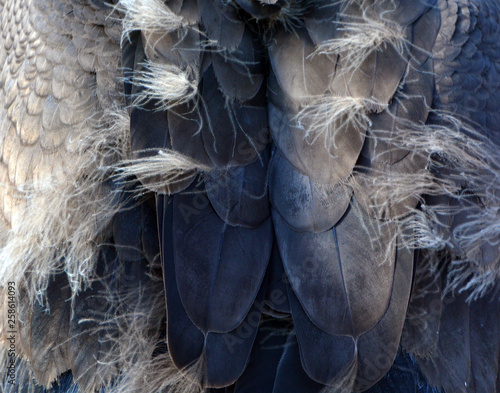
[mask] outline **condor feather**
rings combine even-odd
[[[492,393],[499,390],[500,169],[498,124],[500,117],[500,6],[491,0],[108,0],[0,0],[0,312],[0,346],[8,345],[4,324],[12,303],[5,303],[6,288],[14,281],[18,287],[19,332],[15,344],[21,359],[0,378],[0,391],[40,392],[62,375],[59,390],[134,392],[199,392],[252,393],[426,391]],[[401,347],[410,353],[402,363],[394,360]],[[0,365],[9,364],[9,351],[0,350]],[[19,386],[10,387],[10,376],[15,374]]]
[[[65,275],[61,274],[52,279],[47,290],[48,294],[47,301],[50,308],[40,304],[30,305],[30,300],[25,295],[21,297],[22,305],[18,321],[22,321],[19,333],[23,354],[31,360],[33,373],[42,384],[48,385],[52,382],[61,374],[71,368],[70,355],[70,312],[71,308],[70,301],[71,293],[67,279]]]
[[[114,248],[109,246],[102,249],[97,264],[97,274],[99,278],[93,283],[92,287],[81,293],[76,297],[73,319],[70,328],[72,338],[70,342],[71,368],[73,377],[82,390],[90,390],[102,384],[109,384],[118,374],[118,368],[105,359],[111,359],[113,353],[118,352],[114,341],[118,339],[118,325],[113,321],[106,320],[115,313],[111,309],[115,306],[108,303],[106,293],[111,290],[115,290],[119,286],[118,281],[119,272],[114,272],[113,269],[117,269],[118,257]],[[116,273],[116,280],[112,279]],[[97,359],[97,363],[90,359]]]
[[[202,89],[203,105],[202,112],[204,116],[204,120],[201,132],[206,151],[216,167],[222,169],[237,165],[244,165],[254,161],[257,157],[256,153],[260,153],[266,145],[268,140],[267,133],[267,111],[265,105],[265,89],[261,89],[259,96],[255,98],[256,104],[233,102],[227,99],[219,86],[211,64],[204,73]],[[255,150],[253,154],[248,154],[251,149]]]
[[[272,236],[272,231],[270,219],[255,229],[232,227],[219,218],[204,194],[195,193],[190,195],[176,195],[173,199],[173,243],[175,258],[176,274],[180,297],[188,314],[198,328],[203,331],[228,332],[237,328],[248,312],[260,288],[268,264],[272,245],[265,241]],[[199,237],[200,230],[204,232],[205,236]]]
[[[269,177],[270,191],[270,196],[273,206],[284,220],[295,230],[301,232],[305,231],[318,233],[326,231],[334,226],[344,214],[348,207],[352,196],[352,190],[343,184],[327,185],[314,183],[310,178],[299,173],[283,158],[281,152],[276,152],[272,160]]]
[[[207,326],[201,330],[197,327],[186,311],[182,302],[177,282],[181,282],[177,276],[176,258],[172,241],[173,236],[174,206],[172,202],[163,202],[160,198],[159,203],[163,203],[162,246],[162,252],[167,300],[168,321],[167,336],[170,353],[175,364],[194,382],[207,387],[220,387],[232,384],[243,372],[249,358],[252,346],[256,336],[260,311],[258,307],[250,305],[242,319],[233,326],[224,331],[224,327],[217,332],[209,329],[213,326]],[[262,302],[263,293],[261,290],[259,295],[255,294],[251,301]],[[224,367],[218,366],[229,357],[233,358],[232,362]]]
[[[270,209],[267,188],[268,184],[268,170],[270,155],[270,147],[268,146],[253,163],[243,167],[239,167],[231,168],[226,171],[214,171],[205,178],[205,182],[207,195],[212,205],[219,216],[223,220],[229,225],[255,228],[261,225],[270,215]]]

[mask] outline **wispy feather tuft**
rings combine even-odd
[[[167,110],[177,105],[188,102],[197,96],[197,77],[195,73],[188,70],[184,70],[174,65],[154,62],[148,62],[145,66],[143,71],[137,72],[131,80],[132,84],[136,85],[140,91],[134,98],[133,106],[140,106],[152,101],[157,102],[156,110]]]
[[[89,281],[93,274],[93,268],[96,258],[96,247],[102,233],[112,217],[120,207],[109,180],[109,173],[100,169],[128,155],[128,114],[123,110],[111,109],[99,120],[88,120],[82,127],[80,137],[71,144],[76,153],[73,160],[64,170],[63,174],[54,174],[45,178],[18,186],[15,191],[19,206],[18,214],[6,236],[5,242],[0,251],[0,285],[5,287],[8,281],[24,282],[29,296],[42,302],[50,277],[60,271],[67,273],[73,295],[77,294]]]
[[[388,172],[370,173],[370,180],[380,189],[384,187],[391,190],[391,201],[401,202],[410,197],[425,196],[411,214],[403,220],[404,227],[410,227],[415,235],[407,239],[409,246],[436,252],[446,249],[453,254],[446,291],[469,291],[469,301],[481,297],[500,277],[500,258],[498,257],[500,248],[500,172],[498,148],[496,144],[476,130],[478,126],[449,113],[434,111],[428,124],[403,124],[393,133],[385,135],[379,132],[379,137],[395,147],[428,157],[428,171],[420,171],[410,176],[406,173]],[[380,199],[380,204],[389,203],[387,199]]]
[[[295,117],[296,124],[300,127],[304,129],[304,135],[309,141],[313,141],[322,136],[325,138],[325,147],[335,146],[335,137],[338,132],[346,132],[346,127],[352,126],[356,129],[363,129],[371,123],[367,113],[368,100],[361,99],[345,96],[326,95],[324,96],[312,98],[310,102],[304,105],[303,107]]]
[[[405,29],[396,23],[372,17],[365,10],[360,17],[345,13],[340,14],[340,20],[336,22],[337,26],[337,31],[341,32],[340,36],[326,41],[319,45],[313,55],[318,54],[333,56],[341,55],[343,60],[343,67],[342,72],[351,72],[358,69],[371,54],[377,51],[385,49],[388,46],[392,46],[398,54],[403,55],[406,49],[410,43],[406,37]]]
[[[116,9],[124,14],[123,21],[122,40],[127,39],[133,31],[155,32],[164,34],[175,30],[183,26],[183,19],[170,10],[163,0],[120,0],[116,6]]]
[[[197,174],[209,172],[212,168],[199,163],[192,159],[184,155],[173,150],[160,150],[154,155],[142,158],[123,160],[113,167],[116,171],[115,179],[122,182],[126,182],[131,178],[137,178],[147,185],[142,188],[143,192],[145,189],[161,191],[168,187],[179,183]]]

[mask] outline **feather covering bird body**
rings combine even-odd
[[[121,0],[0,0],[0,285],[2,392],[42,391],[61,378],[60,390],[70,374],[70,388],[83,392],[362,392],[393,391],[399,382],[408,391],[424,391],[420,381],[447,393],[500,391],[500,307],[498,294],[500,271],[500,174],[498,146],[500,142],[500,3],[492,0]],[[415,382],[385,376],[395,362],[414,368]]]

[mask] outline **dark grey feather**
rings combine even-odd
[[[70,347],[70,317],[71,305],[70,301],[71,293],[68,281],[65,274],[59,274],[52,278],[47,289],[46,304],[35,303],[30,305],[31,299],[23,299],[23,309],[19,309],[19,320],[20,324],[19,335],[23,353],[28,357],[35,377],[40,384],[47,386],[61,374],[71,368]]]
[[[268,142],[268,128],[265,88],[262,88],[255,98],[256,104],[250,102],[241,104],[227,99],[221,91],[213,71],[213,67],[209,66],[203,75],[202,88],[203,106],[201,110],[204,116],[204,122],[201,132],[206,151],[216,167],[222,169],[237,165],[247,164],[255,160],[260,152],[264,149]]]
[[[284,28],[280,28],[273,36],[273,39],[269,48],[269,60],[279,85],[284,94],[296,104],[309,99],[314,96],[323,95],[328,89],[330,81],[335,72],[336,58],[331,58],[325,55],[320,54],[312,56],[315,48],[306,32],[302,29],[296,30],[294,34],[288,34]]]
[[[214,73],[225,96],[232,100],[236,100],[243,102],[250,100],[257,95],[265,79],[265,49],[257,34],[246,26],[240,41],[235,49],[212,54],[212,58]]]
[[[310,177],[312,181],[321,184],[336,185],[346,180],[351,174],[362,148],[365,137],[365,130],[356,128],[353,124],[347,125],[343,129],[310,136],[306,138],[306,127],[298,127],[293,112],[289,115],[286,110],[280,109],[270,102],[269,107],[269,124],[274,141],[280,151],[288,162],[303,175]],[[270,80],[271,95],[275,87]],[[335,131],[335,144],[331,138]]]
[[[270,146],[267,147],[253,163],[240,167],[230,168],[226,171],[212,171],[205,179],[205,183],[208,197],[213,207],[221,219],[229,225],[255,228],[261,225],[270,215],[270,208],[268,194],[268,170],[270,155]]]
[[[363,211],[351,207],[340,222],[330,230],[319,234],[309,233],[298,233],[289,228],[278,214],[273,212],[277,238],[284,265],[292,287],[305,310],[313,322],[327,333],[357,336],[372,328],[386,312],[393,284],[395,248],[395,229],[393,224],[381,224],[368,217]]]
[[[361,335],[357,342],[358,367],[355,390],[360,391],[370,388],[384,376],[390,369],[396,356],[407,309],[413,276],[413,267],[414,259],[413,250],[406,249],[402,244],[398,244],[396,258],[394,262],[395,268],[390,302],[386,312],[376,325],[369,331]]]
[[[241,40],[246,25],[237,17],[235,7],[230,3],[226,4],[220,1],[198,0],[198,6],[199,6],[203,24],[207,32],[208,37],[216,42],[216,44],[219,48],[228,49],[233,49],[237,47]]]
[[[272,320],[266,320],[261,323],[249,361],[245,371],[235,384],[234,393],[251,393],[255,392],[264,393],[273,393],[273,389],[277,375],[277,370],[284,351],[289,331],[289,324]]]
[[[169,203],[166,198],[159,198],[158,203],[158,210],[162,215],[162,220],[160,234],[162,241],[162,253],[168,317],[167,340],[170,354],[175,365],[195,381],[205,387],[221,387],[233,384],[243,372],[248,360],[257,332],[260,319],[260,309],[254,304],[242,320],[235,328],[222,334],[206,330],[204,334],[195,325],[184,308],[179,292],[176,262],[177,257],[174,253],[174,244],[172,240],[174,235],[172,222],[174,218],[173,203]],[[257,303],[262,302],[264,292],[260,289],[260,294],[255,296]],[[231,362],[226,361],[231,357]]]
[[[94,389],[102,383],[110,383],[119,373],[118,368],[107,360],[111,358],[111,354],[118,352],[115,343],[119,333],[116,321],[110,321],[107,316],[116,315],[116,304],[112,304],[112,299],[108,299],[107,295],[113,293],[115,297],[119,292],[119,260],[115,249],[111,245],[101,248],[96,273],[97,277],[92,287],[78,294],[75,300],[74,313],[70,328],[71,339],[70,344],[71,368],[74,379],[82,390],[89,389]]]
[[[318,233],[326,231],[334,226],[344,214],[348,207],[352,196],[352,190],[342,184],[326,185],[315,183],[308,177],[296,171],[280,153],[276,152],[272,160],[269,178],[271,202],[273,206],[290,227],[299,232],[305,231]]]
[[[283,354],[279,362],[275,383],[274,382],[272,393],[286,393],[291,392],[300,387],[301,393],[315,393],[324,392],[325,386],[313,380],[307,375],[302,366],[299,351],[299,346],[297,342],[297,337],[293,331],[288,337],[284,349]]]
[[[256,229],[232,227],[224,222],[213,209],[205,194],[175,195],[173,199],[173,242],[177,283],[180,296],[187,313],[196,326],[204,332],[228,332],[237,328],[249,311],[263,280],[271,252],[272,229],[270,218]]]

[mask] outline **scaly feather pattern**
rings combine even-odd
[[[498,134],[500,63],[500,6],[491,0],[0,0],[0,344],[8,349],[15,333],[15,360],[9,351],[0,351],[0,364],[9,366],[0,383],[2,391],[242,393],[431,391],[493,393],[499,391],[499,195]],[[10,334],[9,317],[16,310],[18,331]]]

